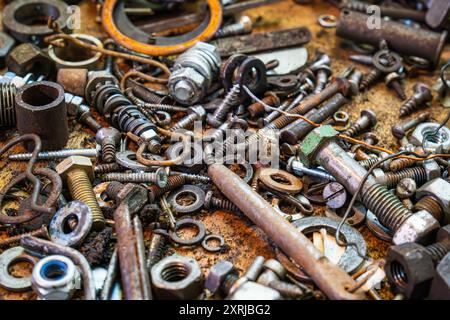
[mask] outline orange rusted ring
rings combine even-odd
[[[185,51],[200,41],[206,41],[212,38],[221,25],[222,19],[222,6],[220,0],[207,0],[210,12],[209,24],[201,34],[185,42],[179,44],[166,46],[161,46],[145,44],[135,40],[125,35],[118,30],[113,19],[113,11],[118,1],[119,0],[106,0],[103,5],[102,18],[103,25],[106,31],[117,43],[126,48],[136,52],[153,56],[166,56],[180,53]]]

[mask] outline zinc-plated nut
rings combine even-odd
[[[377,168],[375,168],[372,172],[372,174],[377,182],[382,185],[386,186],[387,184],[387,177],[383,169]]]
[[[428,212],[424,210],[422,210],[415,213],[408,218],[396,231],[392,239],[393,243],[398,244],[413,242],[425,243],[429,242],[439,227],[438,221]]]
[[[413,243],[405,243],[398,246],[391,246],[388,251],[385,268],[386,274],[390,282],[395,284],[394,289],[399,292],[403,293],[408,298],[417,298],[423,295],[424,291],[426,292],[429,287],[433,274],[430,270],[434,270],[434,265],[431,257],[423,246]]]
[[[67,114],[70,116],[76,116],[80,107],[83,103],[83,98],[79,96],[74,96],[73,94],[65,92],[65,101],[67,110]]]
[[[205,286],[212,294],[216,294],[219,290],[222,284],[228,276],[233,275],[237,277],[238,275],[238,271],[231,262],[225,260],[221,260],[212,266],[206,278],[205,282]]]
[[[42,259],[37,263],[33,269],[32,276],[32,288],[37,293],[39,298],[43,300],[67,300],[71,298],[76,290],[81,288],[81,280],[79,271],[73,262],[67,257],[59,255],[53,255]]]
[[[299,155],[302,162],[308,167],[314,164],[315,153],[319,150],[322,145],[329,141],[334,139],[338,135],[338,131],[336,131],[332,126],[324,125],[314,129],[310,134],[305,137],[300,145],[299,151]]]
[[[447,254],[441,261],[438,265],[435,272],[428,299],[435,300],[450,300],[450,253]]]
[[[438,148],[442,148],[442,152],[446,153],[450,152],[450,129],[445,126],[441,128],[437,134],[431,139],[423,143],[425,136],[430,134],[436,131],[440,124],[432,122],[427,122],[418,125],[412,133],[410,139],[411,143],[416,146],[424,146],[425,151],[435,152]]]
[[[169,90],[174,99],[180,103],[188,105],[193,104],[199,101],[207,88],[206,83],[206,79],[198,72],[194,69],[188,67],[180,69],[174,71],[171,76],[169,82]]]
[[[6,65],[9,71],[15,73],[20,76],[24,76],[29,73],[32,73],[37,75],[41,75],[45,77],[50,77],[54,75],[55,68],[55,64],[41,49],[34,45],[30,43],[24,43],[19,45],[12,49],[6,59]]]
[[[433,159],[429,159],[422,162],[423,167],[425,170],[426,176],[426,180],[429,181],[440,177],[441,173],[440,167],[438,163]]]
[[[15,43],[15,40],[10,36],[6,33],[0,31],[0,67],[2,70],[5,66],[5,61],[6,57],[13,47]]]
[[[445,180],[441,178],[436,178],[426,183],[419,188],[416,193],[416,200],[426,196],[431,196],[438,201],[441,206],[444,213],[447,219],[450,219],[450,183]]]
[[[153,266],[151,270],[151,277],[155,296],[159,299],[181,300],[192,299],[196,299],[202,293],[204,279],[199,264],[195,259],[175,254],[165,258]]]
[[[116,77],[114,76],[109,72],[104,70],[99,70],[101,71],[92,71],[88,72],[88,79],[86,84],[85,93],[85,97],[87,101],[90,105],[92,104],[93,94],[95,93],[96,89],[98,86],[103,84],[110,83],[118,85],[118,81]],[[101,115],[103,110],[97,110],[101,113]],[[97,108],[100,106],[96,106]]]

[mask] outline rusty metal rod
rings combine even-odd
[[[277,213],[269,203],[268,203],[238,176],[223,165],[219,164],[213,164],[208,167],[208,173],[214,183],[223,194],[239,207],[240,210],[268,235],[270,239],[276,243],[280,248],[306,271],[316,284],[330,299],[343,300],[348,300],[363,299],[363,295],[360,290],[352,294],[345,290],[353,287],[357,284],[346,272],[339,267],[333,264],[313,245],[311,241],[302,234],[294,227]]]

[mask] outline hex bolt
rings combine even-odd
[[[23,236],[30,236],[39,237],[47,239],[51,238],[50,237],[47,228],[44,224],[40,228],[32,231],[17,235],[3,239],[0,240],[0,247],[4,247],[9,246],[9,245],[19,243]]]
[[[228,25],[217,31],[214,37],[217,39],[218,38],[222,38],[231,36],[247,34],[252,32],[253,24],[250,18],[250,17],[243,15],[245,16],[241,16],[238,22]]]
[[[363,109],[360,114],[360,118],[356,120],[357,121],[342,133],[350,137],[353,137],[357,135],[363,131],[368,129],[376,125],[377,121],[377,118],[375,114],[372,110],[368,109]]]
[[[401,139],[406,136],[407,131],[415,127],[419,124],[425,122],[429,120],[431,115],[427,112],[423,113],[422,113],[416,117],[406,122],[394,125],[392,128],[392,133],[397,139]]]
[[[385,78],[385,82],[388,88],[390,88],[394,90],[399,98],[402,100],[406,100],[407,98],[405,91],[401,83],[402,78],[400,74],[396,72],[392,72],[388,74],[387,74]]]
[[[117,173],[111,172],[113,173],[107,173],[102,176],[102,180],[105,181],[130,182],[128,183],[147,183],[149,182],[154,184],[161,188],[167,187],[168,180],[167,171],[163,168],[159,168],[154,172],[143,172],[123,173],[121,172]]]
[[[420,108],[425,106],[426,104],[432,100],[433,96],[430,88],[426,84],[420,83],[416,83],[413,88],[414,92],[412,96],[401,106],[400,111],[400,117],[406,116],[410,114],[414,111]]]
[[[116,129],[112,127],[103,128],[96,132],[96,141],[101,147],[101,154],[103,162],[110,163],[115,161],[116,149],[120,141],[121,133]]]
[[[93,158],[96,158],[99,154],[98,150],[94,148],[85,148],[83,149],[66,149],[55,151],[43,151],[38,153],[37,160],[53,160],[70,157],[71,156],[81,156]],[[17,154],[12,154],[8,156],[8,160],[21,161],[27,161],[31,159],[32,153],[19,153]]]
[[[421,211],[413,214],[411,211],[405,208],[397,197],[376,181],[374,177],[370,176],[363,183],[359,196],[362,202],[378,219],[383,225],[394,232],[393,241],[396,244],[408,242],[419,242],[428,241],[440,224],[427,211]],[[316,163],[320,165],[332,175],[344,186],[349,193],[353,194],[358,191],[363,178],[368,172],[362,167],[341,148],[334,140],[338,132],[328,125],[324,125],[315,129],[303,140],[299,151],[300,157],[305,164],[309,166]]]
[[[412,197],[416,191],[417,189],[417,185],[415,180],[411,178],[402,178],[398,183],[396,187],[396,194],[399,198],[400,199],[408,199]]]
[[[255,102],[248,107],[247,110],[249,114],[252,118],[255,118],[262,115],[266,111],[264,106],[263,104],[259,102]],[[270,91],[265,93],[265,96],[260,100],[263,102],[268,105],[272,107],[276,107],[280,104],[280,100],[277,95],[273,92]]]
[[[169,130],[173,132],[182,129],[187,129],[191,128],[194,124],[195,121],[203,121],[205,117],[206,113],[205,109],[201,106],[192,106],[187,109],[187,115],[181,119],[175,124],[174,123],[173,127]]]
[[[209,124],[215,128],[218,128],[222,123],[226,116],[231,110],[231,109],[239,104],[239,96],[240,88],[239,84],[235,84],[227,94],[224,99],[219,105],[216,109],[213,114],[207,114],[207,120],[208,124]]]
[[[327,65],[323,64],[316,68],[317,72],[316,82],[313,94],[317,94],[323,91],[328,82],[328,80],[332,72],[331,68]]]
[[[228,211],[233,212],[240,212],[239,208],[233,203],[227,199],[217,197],[213,195],[213,191],[208,191],[205,196],[205,200],[204,205],[206,209],[216,209]]]
[[[443,208],[442,207],[437,199],[433,196],[429,195],[430,196],[425,196],[421,198],[415,203],[414,208],[416,210],[423,210],[427,211],[431,214],[439,221],[441,221],[444,214]]]
[[[79,200],[85,203],[92,210],[93,225],[93,229],[100,230],[104,228],[105,224],[105,219],[99,206],[91,182],[94,177],[92,162],[89,158],[81,156],[70,156],[57,165],[55,169],[62,178],[65,178],[71,195],[74,200]]]
[[[291,157],[288,161],[286,168],[287,171],[295,174],[298,176],[308,175],[309,176],[318,178],[322,180],[330,181],[331,182],[336,181],[336,179],[331,175],[329,173],[322,169],[314,169],[306,167],[302,162],[298,161],[297,161],[295,157]]]

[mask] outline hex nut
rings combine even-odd
[[[75,69],[77,68],[60,68],[57,73],[57,82],[62,85],[66,93],[68,92],[77,96],[84,97],[85,93],[85,86],[86,88],[88,70],[83,68]]]
[[[450,152],[450,129],[445,126],[439,130],[438,136],[432,139],[436,141],[427,141],[424,146],[425,151],[430,151],[435,152],[438,148],[442,148],[442,152],[446,153]],[[440,125],[440,124],[432,122],[420,123],[416,128],[415,128],[410,137],[410,141],[413,145],[418,146],[423,146],[423,142],[425,135],[435,131]]]
[[[94,179],[94,172],[92,163],[90,158],[82,156],[70,156],[58,164],[55,169],[56,171],[61,177],[64,181],[67,177],[67,175],[71,170],[78,169],[84,170],[87,174],[91,181]]]
[[[78,113],[80,107],[83,103],[83,98],[79,96],[76,96],[70,93],[66,92],[65,95],[65,101],[67,110],[67,114],[70,116],[76,116]]]
[[[11,50],[15,44],[15,40],[10,36],[6,33],[0,31],[0,69],[3,69],[5,66],[5,61],[8,54]]]
[[[394,244],[398,245],[409,242],[426,243],[430,242],[433,239],[436,232],[439,227],[438,221],[428,212],[424,210],[422,210],[415,213],[411,216],[396,230],[392,240]]]
[[[333,139],[338,135],[338,131],[335,130],[332,126],[328,125],[324,125],[316,128],[312,131],[305,137],[300,145],[299,151],[299,155],[301,160],[305,165],[309,167],[316,163],[315,158],[316,153],[321,146],[327,142]]]
[[[431,196],[439,202],[445,215],[446,216],[444,220],[450,219],[450,183],[445,180],[441,178],[436,178],[430,181],[429,181],[420,187],[416,192],[416,199],[419,199],[425,196]]]
[[[29,73],[50,78],[54,76],[55,68],[55,64],[41,49],[34,45],[30,43],[24,43],[17,46],[11,50],[6,59],[6,65],[9,71],[18,74],[16,75],[24,76]]]
[[[443,242],[450,241],[450,225],[445,225],[438,230],[436,238],[436,242]]]
[[[176,300],[196,299],[202,293],[204,280],[200,267],[197,261],[192,258],[175,254],[165,258],[153,266],[151,270],[151,279],[155,295],[157,299]]]
[[[434,265],[431,257],[423,246],[413,243],[404,243],[404,244],[390,247],[386,259],[385,272],[390,283],[394,285],[394,290],[403,294],[409,299],[416,299],[425,296],[429,291],[433,275]]]
[[[448,254],[441,260],[436,269],[435,272],[431,287],[430,292],[428,299],[437,300],[450,300],[450,253],[446,253]]]
[[[32,276],[32,288],[38,295],[41,300],[69,300],[73,295],[76,290],[81,288],[81,278],[78,270],[74,263],[67,257],[59,255],[51,255],[40,260],[33,269]]]
[[[205,287],[213,294],[218,293],[221,286],[227,276],[231,275],[238,276],[238,271],[231,262],[225,260],[221,260],[212,266],[206,278],[205,283]]]
[[[441,173],[441,171],[440,167],[437,162],[433,159],[429,159],[422,162],[423,167],[425,170],[426,176],[426,180],[429,181],[440,177]]]

